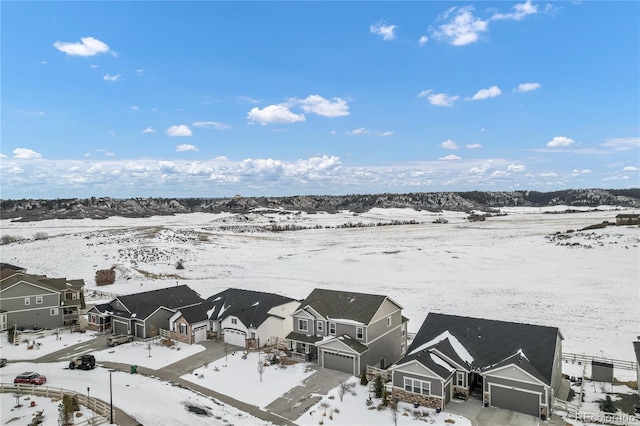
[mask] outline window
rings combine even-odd
[[[424,395],[429,396],[430,394],[430,382],[404,377],[404,387],[405,391]]]
[[[43,296],[36,296],[36,301],[35,299],[36,304],[42,304],[43,302]]]
[[[464,372],[457,372],[456,377],[456,385],[459,386],[464,387],[465,385],[464,381],[465,382],[464,378],[465,374]]]
[[[336,335],[336,324],[334,323],[329,323],[329,334],[332,335]]]
[[[50,314],[51,316],[55,316],[59,315],[59,308],[51,308],[50,310]]]
[[[253,339],[257,338],[256,337],[256,336],[255,332],[251,332],[250,334],[250,338]]]
[[[181,323],[180,326],[180,334],[187,335],[187,324]]]
[[[97,322],[96,319],[96,315],[91,314],[90,317],[90,322],[94,324]]]
[[[300,346],[302,352],[308,354],[310,351],[310,345],[309,345],[305,343],[301,343]]]
[[[388,327],[392,325],[392,318],[393,317],[389,316],[387,318],[387,325]]]
[[[401,335],[403,338],[406,334],[406,327],[407,326],[403,325],[401,333]]]
[[[301,331],[308,331],[308,321],[305,319],[299,319],[298,322],[298,329]]]
[[[27,306],[28,305],[30,305],[30,298],[28,297],[27,296],[24,300],[24,304]]]
[[[318,321],[317,324],[317,331],[322,332],[323,330],[323,321]]]
[[[363,327],[356,327],[356,338],[363,341],[364,335]]]
[[[401,343],[401,354],[404,354],[405,352],[405,343]]]
[[[236,325],[237,323],[237,318],[231,318],[231,324]]]

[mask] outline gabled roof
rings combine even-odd
[[[26,272],[26,269],[21,267],[6,263],[0,263],[0,270],[6,270],[4,269],[13,270],[19,272]]]
[[[557,337],[563,338],[558,328],[545,326],[500,321],[433,313],[429,313],[408,350],[408,355],[396,364],[402,364],[408,360],[417,358],[417,354],[434,349],[458,363],[463,361],[469,370],[484,371],[520,361],[519,366],[524,370],[545,383],[550,385],[556,346]]]
[[[196,322],[204,321],[209,319],[208,313],[212,308],[214,304],[208,301],[204,301],[204,302],[191,306],[180,309],[180,312],[185,319],[189,324],[198,323]]]
[[[129,295],[119,296],[116,298],[131,312],[130,316],[140,319],[144,319],[160,307],[163,307],[174,310],[204,302],[200,295],[186,285],[178,286],[138,293]]]
[[[51,280],[43,276],[32,275],[23,273],[17,273],[5,278],[0,281],[0,290],[4,290],[22,281],[35,285],[55,293],[59,293],[61,291],[52,284]]]
[[[325,318],[337,320],[346,319],[362,323],[368,325],[380,307],[387,297],[380,295],[322,289],[314,289],[309,295],[301,304],[301,308],[309,306]]]
[[[350,336],[346,334],[343,335],[327,339],[323,339],[322,342],[316,343],[317,348],[332,342],[338,341],[351,349],[360,355],[370,349],[362,343],[354,339]]]
[[[290,332],[286,337],[287,340],[291,340],[306,343],[314,344],[317,342],[321,341],[323,338],[319,336],[302,334],[303,333]]]
[[[274,307],[295,301],[295,300],[288,297],[271,293],[240,289],[231,288],[212,296],[206,300],[211,303],[209,319],[222,321],[229,316],[235,316],[247,327],[258,327],[270,316],[268,312]]]

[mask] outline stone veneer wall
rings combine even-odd
[[[418,403],[420,406],[432,408],[444,408],[443,400],[439,397],[431,396],[427,396],[410,392],[405,391],[404,389],[394,387],[392,390],[392,397],[399,400],[413,404]]]

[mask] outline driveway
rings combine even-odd
[[[466,401],[451,400],[446,406],[444,411],[463,416],[470,420],[473,426],[494,426],[498,425],[505,426],[537,426],[541,425],[560,426],[564,426],[565,422],[557,416],[553,416],[545,421],[543,421],[533,416],[493,407],[483,407],[481,401],[477,399],[472,398]]]
[[[302,384],[291,389],[266,407],[266,410],[277,415],[285,418],[293,422],[299,418],[313,406],[321,400],[320,395],[324,395],[337,386],[340,380],[344,381],[351,377],[350,374],[324,368],[321,368],[316,365],[311,364],[309,365],[316,370],[311,376],[304,380]]]

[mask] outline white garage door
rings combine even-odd
[[[199,328],[194,330],[194,337],[195,343],[197,343],[201,341],[206,340],[207,334],[207,332],[206,327],[201,327]]]
[[[246,334],[243,332],[235,330],[224,330],[224,340],[225,342],[233,345],[240,346],[244,348],[246,344]]]

